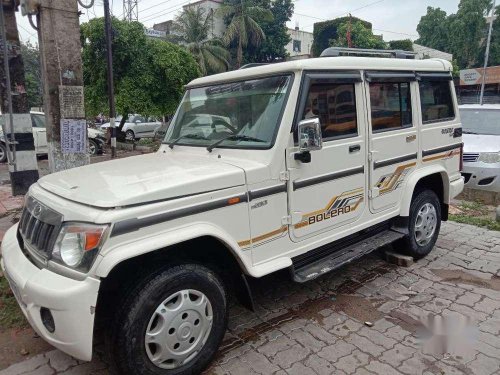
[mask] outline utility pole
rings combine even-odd
[[[21,50],[15,14],[19,4],[11,0],[1,0],[0,8],[1,48],[0,58],[2,62],[0,68],[1,109],[4,117],[4,134],[6,143],[10,177],[13,196],[26,194],[31,184],[37,181],[39,176],[35,151],[29,105],[25,85],[24,63],[21,54]]]
[[[484,94],[486,79],[487,69],[489,57],[490,48],[491,40],[492,30],[494,19],[495,12],[496,0],[494,0],[492,10],[488,33],[486,50],[485,55],[484,67],[482,77],[482,79],[480,97],[480,105],[483,105]]]
[[[115,122],[116,114],[115,106],[114,89],[113,64],[112,47],[112,28],[109,5],[109,0],[104,0],[105,26],[106,41],[107,63],[107,72],[108,92],[110,112],[111,142],[111,157],[114,158],[116,157],[116,126]]]
[[[46,120],[49,163],[50,171],[55,172],[89,164],[90,158],[87,149],[87,130],[85,118],[83,90],[83,75],[78,4],[76,0],[40,0],[39,12],[37,18],[44,92],[44,101]]]

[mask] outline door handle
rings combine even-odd
[[[361,146],[359,145],[353,145],[349,147],[349,153],[359,152],[361,150]]]

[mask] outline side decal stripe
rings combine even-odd
[[[423,157],[431,155],[437,154],[448,151],[458,148],[462,147],[463,143],[458,143],[448,146],[442,147],[429,150],[424,150],[422,151],[422,155]]]
[[[374,162],[374,169],[376,169],[407,161],[417,159],[418,155],[417,153],[412,153],[414,154],[405,155],[400,157],[389,159]]]
[[[337,172],[325,175],[302,180],[294,181],[293,184],[293,189],[294,191],[299,189],[317,184],[334,180],[354,175],[364,173],[364,166],[358,167],[339,172]]]

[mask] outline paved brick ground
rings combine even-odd
[[[376,253],[364,258],[339,271],[307,284],[296,284],[288,280],[286,273],[276,274],[259,281],[256,289],[258,312],[251,313],[236,305],[232,306],[229,330],[217,359],[206,374],[361,374],[500,374],[500,233],[460,224],[445,223],[437,246],[430,255],[405,269],[386,263]],[[452,348],[442,344],[443,352],[431,354],[424,352],[419,338],[423,337],[421,318],[430,314],[451,318],[459,316],[469,317],[474,339],[468,348]],[[106,365],[97,359],[90,363],[80,363],[55,350],[2,370],[0,375],[39,374],[107,374]],[[460,322],[455,322],[451,333],[460,334]],[[452,343],[458,343],[461,336],[453,337]],[[373,327],[366,326],[366,321],[373,322]]]

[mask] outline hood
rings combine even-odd
[[[467,134],[463,134],[462,138],[464,143],[464,152],[467,153],[495,152],[500,152],[500,136],[494,135],[483,135]]]
[[[96,129],[90,128],[87,129],[88,133],[88,137],[90,138],[94,138],[100,136],[102,136],[101,137],[105,135],[102,131]]]
[[[202,193],[237,186],[245,185],[245,177],[242,169],[208,157],[182,153],[154,153],[93,164],[56,173],[41,178],[38,183],[43,188],[53,193],[70,200],[97,207],[108,208],[139,204]]]

